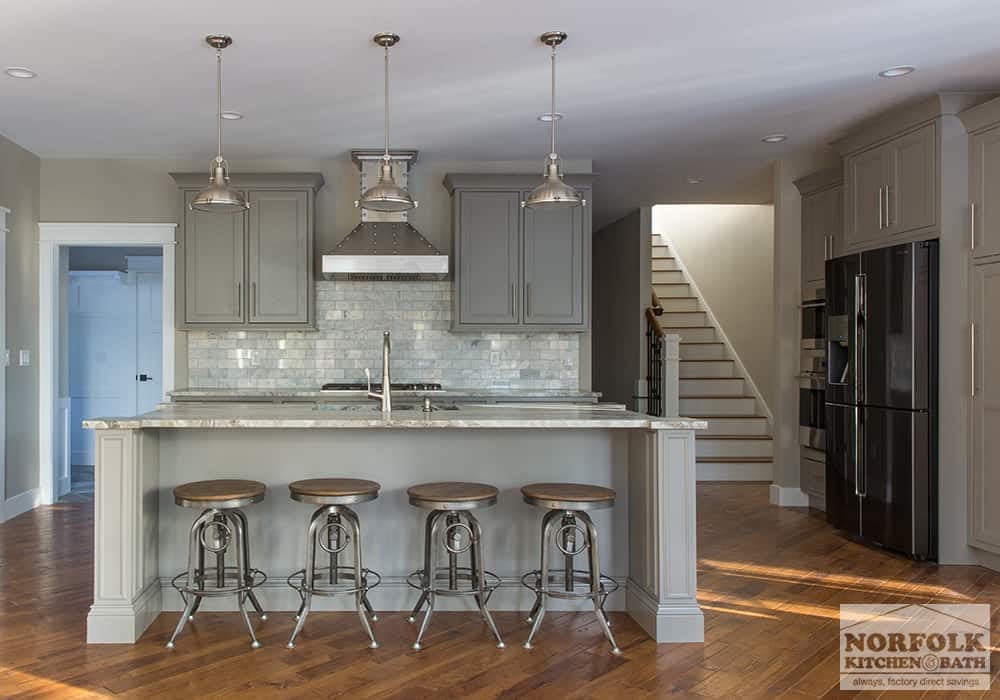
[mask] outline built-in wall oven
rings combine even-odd
[[[826,383],[824,338],[826,325],[825,304],[823,299],[805,300],[801,306],[802,319],[800,372],[799,379],[799,430],[800,444],[815,450],[825,451],[825,395]]]

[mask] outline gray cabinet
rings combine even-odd
[[[994,350],[1000,343],[1000,262],[972,266],[973,307],[972,312],[973,323],[971,336],[973,369],[970,379],[973,388],[971,434],[971,468],[969,490],[969,544],[1000,554],[1000,510],[996,506],[996,494],[1000,492],[1000,354]]]
[[[885,146],[888,153],[886,160],[888,171],[886,179],[886,233],[891,236],[934,228],[937,223],[935,182],[937,175],[936,152],[936,132],[934,123],[923,127],[894,139]]]
[[[970,233],[970,245],[973,257],[977,259],[991,256],[1000,255],[1000,126],[994,126],[988,130],[974,134],[971,138],[971,152],[972,170],[971,175],[972,229]]]
[[[874,242],[885,236],[884,196],[888,152],[883,148],[877,148],[846,158],[846,217],[845,236],[847,247],[854,248]]]
[[[843,197],[842,170],[838,168],[812,174],[794,182],[801,194],[802,270],[802,280],[804,288],[814,285],[821,286],[824,281],[826,260],[836,257],[842,252],[843,222]]]
[[[187,205],[206,180],[203,174],[171,173],[184,193],[184,225],[178,236],[177,297],[176,303],[177,325],[183,329],[233,328],[298,329],[313,327],[315,317],[313,294],[314,266],[314,228],[313,215],[315,193],[323,184],[322,174],[314,173],[247,174],[234,179],[234,184],[245,191],[251,206],[247,212],[236,214],[191,212]]]
[[[589,207],[546,211],[521,209],[520,203],[539,179],[533,175],[450,174],[444,179],[453,201],[454,252],[455,274],[452,329],[456,331],[586,331],[590,324],[591,246],[591,212]],[[591,178],[587,176],[567,176],[567,181],[584,191],[589,203]]]

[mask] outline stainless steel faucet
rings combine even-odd
[[[390,367],[390,331],[385,331],[383,335],[383,353],[381,393],[376,393],[371,390],[371,374],[369,369],[365,370],[368,386],[367,394],[369,398],[378,399],[381,404],[381,411],[384,413],[391,413],[391,390]]]

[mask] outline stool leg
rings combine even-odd
[[[377,622],[379,619],[367,597],[367,590],[362,592],[362,603],[369,617],[371,622]],[[356,513],[350,508],[342,505],[341,510],[345,513],[354,518],[360,529],[360,520]],[[364,570],[363,563],[363,554],[361,551],[359,545],[358,554],[362,559],[361,566],[361,574],[363,575]]]
[[[428,627],[430,619],[433,613],[435,598],[434,588],[436,579],[437,559],[435,546],[442,519],[446,511],[434,511],[428,516],[425,534],[425,560],[424,577],[425,589],[420,600],[426,600],[427,608],[420,626],[416,640],[412,646],[415,651],[421,649],[421,641]],[[419,609],[420,601],[414,613]]]
[[[540,590],[536,604],[537,610],[534,616],[534,621],[528,638],[523,645],[525,649],[531,649],[533,640],[539,629],[546,611],[547,592],[549,579],[548,562],[548,550],[552,537],[557,511],[549,511],[543,520],[541,540],[540,577]]]
[[[206,510],[196,519],[191,528],[189,538],[187,589],[191,589],[196,579],[197,554],[201,538],[201,532],[205,525],[213,520],[216,511]],[[199,597],[191,592],[185,596],[185,608],[166,647],[170,649],[174,648],[176,640],[190,616]]]
[[[239,519],[243,534],[243,543],[242,552],[245,564],[244,573],[244,580],[247,586],[253,583],[253,577],[252,568],[250,564],[249,531],[248,521],[242,510],[238,509],[233,509],[230,513],[234,516]],[[263,610],[252,588],[247,591],[247,597],[262,622],[268,619],[267,615]]]
[[[409,623],[414,623],[416,618],[423,606],[427,602],[428,596],[427,589],[431,588],[431,582],[429,577],[433,577],[433,573],[429,574],[429,568],[431,564],[431,553],[434,545],[433,540],[433,534],[434,524],[441,512],[442,511],[431,511],[428,515],[425,521],[424,562],[422,581],[424,589],[417,602],[408,619]]]
[[[217,552],[216,553],[216,584],[218,588],[225,588],[225,548],[224,548]],[[214,518],[214,522],[224,524],[226,519],[224,514],[220,513],[217,513]],[[239,556],[237,553],[237,559]]]
[[[321,523],[326,517],[326,508],[321,508],[314,513],[309,524],[306,543],[306,566],[304,574],[304,584],[303,601],[297,619],[297,623],[287,644],[287,648],[294,648],[294,642],[303,627],[311,606],[312,593],[314,582],[314,564],[317,534]]]
[[[483,561],[482,532],[481,527],[477,519],[472,513],[467,511],[465,515],[472,531],[474,570],[479,592],[475,597],[481,613],[497,640],[497,648],[505,648],[505,644],[499,631],[486,605],[488,592],[486,588],[486,582]]]
[[[196,572],[197,586],[199,590],[204,590],[205,586],[205,549],[199,535],[197,546],[198,548],[198,560]],[[195,596],[195,602],[187,619],[193,620],[200,607],[202,596]]]
[[[589,516],[585,512],[580,512],[576,515],[585,523],[589,548],[589,565],[591,584],[591,589],[596,616],[612,648],[612,653],[617,655],[621,653],[608,624],[608,620],[604,612],[601,596],[600,565],[598,551],[598,535],[595,527]]]
[[[360,526],[359,520],[355,514],[345,510],[344,517],[350,526],[353,538],[355,582],[356,592],[356,608],[363,628],[370,640],[369,647],[373,649],[378,648],[364,605],[364,596],[365,592],[362,588],[362,568]]]
[[[562,545],[565,550],[572,552],[576,550],[576,529],[568,526],[575,526],[576,522],[572,513],[563,514],[561,526],[567,529],[562,530]],[[575,587],[574,574],[574,555],[564,553],[564,591],[572,593]]]
[[[334,585],[339,583],[339,552],[329,552],[329,584]],[[339,549],[341,544],[341,530],[337,527],[332,527],[327,530],[327,546],[331,549]],[[327,518],[327,524],[338,525],[341,523],[341,516],[336,512],[330,512]]]
[[[245,557],[246,547],[246,534],[243,527],[243,522],[234,516],[231,520],[234,525],[236,563],[237,573],[237,580],[242,586],[246,586],[246,578],[248,570],[248,562]],[[248,630],[251,640],[251,647],[255,649],[262,646],[256,636],[245,605],[248,596],[247,592],[239,592],[237,596],[238,607]]]
[[[449,549],[447,550],[449,571],[449,588],[452,590],[457,590],[458,584],[458,555]],[[449,544],[453,549],[457,549],[461,545],[459,529],[455,527],[450,538]],[[460,515],[456,512],[449,512],[446,517],[446,526],[460,523]],[[473,568],[473,576],[475,575]]]
[[[545,550],[547,545],[545,531],[551,519],[557,516],[557,511],[547,511],[541,522],[541,537],[542,537],[540,557],[544,557]],[[536,616],[541,608],[543,595],[542,591],[536,591],[536,599],[531,611],[526,620],[529,624],[533,623]],[[538,584],[543,588],[548,584],[540,579]],[[538,571],[541,572],[541,564]]]

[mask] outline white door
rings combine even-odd
[[[128,264],[130,280],[134,285],[136,293],[136,400],[135,413],[140,414],[153,410],[157,404],[163,401],[162,364],[162,259],[158,257],[146,257],[142,269],[137,270],[137,259],[130,257]]]

